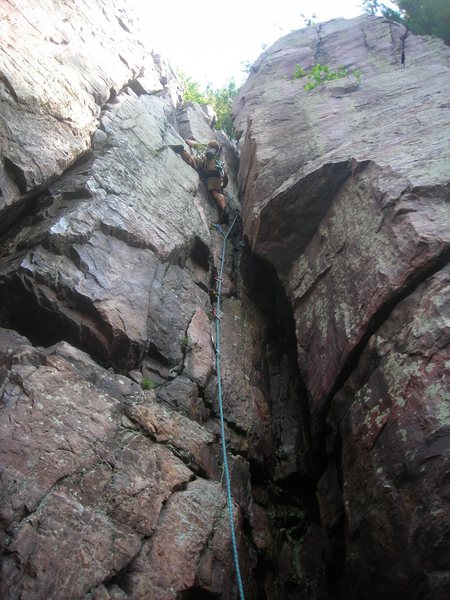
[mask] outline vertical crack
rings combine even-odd
[[[322,34],[323,25],[319,24],[316,30],[317,32],[317,39],[314,54],[314,64],[325,63],[325,65],[328,61],[328,54],[324,48],[324,40]]]
[[[405,48],[406,44],[406,40],[408,36],[409,31],[405,31],[405,33],[400,37],[401,43],[401,63],[405,69],[406,66],[406,50]]]

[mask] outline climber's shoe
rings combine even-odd
[[[170,147],[176,154],[180,154],[185,150],[183,145],[179,144],[181,145],[169,145],[169,149]]]

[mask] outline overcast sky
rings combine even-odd
[[[238,84],[246,77],[242,70],[244,63],[253,63],[265,47],[291,31],[305,27],[304,14],[308,19],[314,12],[320,22],[339,17],[351,18],[362,13],[362,0],[313,0],[307,1],[291,0],[160,0],[156,3],[145,0],[133,0],[141,3],[140,12],[144,11],[143,22],[150,42],[172,65],[203,85],[210,83],[215,88],[220,87],[233,77]]]

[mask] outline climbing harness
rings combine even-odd
[[[213,314],[215,321],[216,340],[215,344],[216,368],[218,384],[218,399],[220,422],[222,454],[223,470],[225,478],[226,491],[233,555],[240,600],[245,600],[242,580],[240,570],[238,553],[234,523],[230,475],[227,456],[222,396],[222,389],[220,363],[220,307],[221,289],[225,258],[226,242],[237,218],[236,214],[226,234],[219,224],[213,225],[223,238],[222,250],[220,260],[221,263],[219,272],[216,278],[217,285],[216,290],[216,301],[213,310]]]

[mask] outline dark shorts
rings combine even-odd
[[[206,184],[208,192],[213,191],[211,190],[216,190],[220,192],[222,191],[222,185],[221,178],[219,177],[208,177],[206,180]]]

